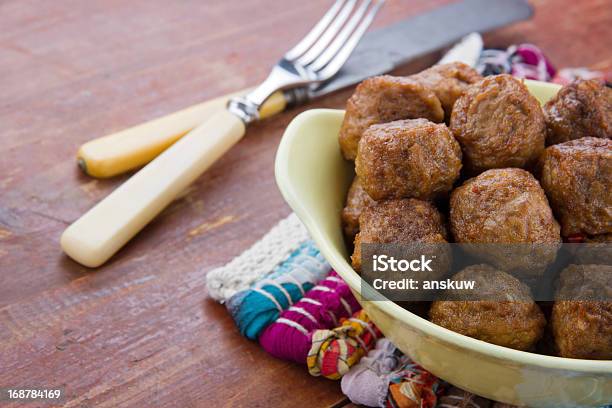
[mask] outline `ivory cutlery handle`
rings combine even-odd
[[[98,178],[105,178],[114,176],[139,167],[149,162],[187,133],[202,123],[215,112],[224,108],[231,97],[244,95],[249,90],[244,90],[239,92],[219,97],[127,129],[119,132],[92,140],[81,146],[77,154],[78,165],[89,175]],[[276,92],[265,102],[260,111],[260,118],[266,118],[284,110],[286,106],[285,98],[282,92]]]
[[[219,158],[244,136],[245,126],[241,119],[224,109],[220,109],[202,124],[184,136],[133,176],[66,229],[61,238],[61,245],[65,253],[77,262],[89,267],[97,267],[105,262],[169,204]]]

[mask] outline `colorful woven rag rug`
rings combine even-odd
[[[249,249],[224,266],[207,273],[207,289],[210,296],[226,306],[242,335],[259,343],[272,356],[305,365],[311,375],[340,380],[343,393],[355,404],[374,407],[429,408],[437,407],[512,408],[508,405],[488,400],[447,384],[412,361],[383,336],[353,296],[348,286],[331,268],[309,237],[307,231],[294,213],[279,223]],[[502,50],[484,50],[477,67],[483,75],[510,73],[518,77],[565,84],[577,78],[596,78],[606,82],[605,75],[584,68],[555,70],[539,49],[527,43]]]

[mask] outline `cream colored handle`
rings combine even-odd
[[[244,95],[249,90],[244,90],[236,93],[219,97],[153,120],[109,135],[92,140],[81,146],[77,154],[77,159],[80,167],[90,176],[100,178],[105,178],[117,175],[144,165],[153,159],[187,133],[205,121],[214,113],[224,108],[231,97]],[[284,110],[286,106],[286,99],[280,90],[269,97],[260,110],[260,118],[266,118]]]
[[[114,191],[66,229],[61,238],[61,245],[65,253],[78,262],[89,267],[97,267],[105,262],[169,204],[189,185],[230,148],[242,138],[245,132],[245,126],[241,119],[222,108],[205,122],[187,134]]]

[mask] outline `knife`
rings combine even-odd
[[[97,267],[104,263],[172,201],[181,191],[204,171],[219,157],[242,138],[245,124],[225,109],[215,111],[215,117],[191,132],[188,137],[175,144],[67,228],[62,235],[61,244],[65,253],[78,262],[89,267]],[[356,49],[353,57],[334,79],[314,88],[301,88],[284,91],[274,98],[281,97],[280,110],[291,104],[301,103],[312,98],[316,98],[360,81],[370,76],[387,72],[407,60],[449,44],[458,37],[474,30],[485,30],[531,16],[531,8],[522,0],[465,0],[412,19],[409,24],[402,22],[388,28],[374,32],[368,37],[369,41]],[[414,47],[405,46],[408,40],[416,42]],[[424,34],[421,30],[427,30],[431,35]],[[438,23],[444,27],[434,28]],[[433,36],[437,37],[437,41],[431,41]]]
[[[388,72],[408,61],[449,45],[470,32],[485,32],[532,16],[532,8],[523,0],[466,0],[438,8],[387,27],[367,33],[357,47],[338,75],[318,89],[297,89],[276,93],[265,102],[260,115],[262,119],[272,116],[286,109],[359,82],[367,77]],[[147,163],[191,130],[200,124],[214,112],[224,107],[232,97],[246,94],[251,89],[248,89],[216,98],[113,134],[92,140],[82,145],[77,154],[78,166],[88,175],[99,178],[111,177],[139,167]]]

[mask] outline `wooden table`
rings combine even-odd
[[[278,56],[305,33],[331,2],[322,0],[289,2],[245,0],[168,2],[161,0],[58,0],[54,1],[4,0],[0,10],[0,386],[62,386],[67,390],[67,406],[89,407],[144,406],[340,406],[346,403],[337,382],[310,377],[304,368],[268,357],[257,344],[240,337],[224,307],[206,298],[205,273],[242,252],[290,211],[278,193],[273,176],[273,157],[283,129],[299,110],[294,110],[249,128],[249,136],[195,183],[184,198],[178,200],[102,268],[90,271],[62,255],[58,241],[65,227],[126,179],[93,180],[80,173],[73,158],[78,146],[88,140],[142,122],[210,98],[258,83]],[[585,66],[606,71],[612,67],[609,45],[612,34],[612,11],[607,1],[537,0],[535,19],[486,36],[489,47],[529,41],[542,47],[556,66]],[[375,23],[380,27],[447,1],[389,1]],[[352,90],[346,90],[305,107],[341,107]],[[430,56],[401,70],[406,73],[424,67],[436,56]]]

